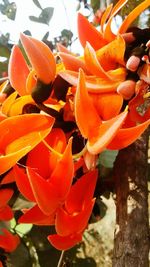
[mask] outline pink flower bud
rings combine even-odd
[[[136,71],[138,67],[140,62],[140,58],[134,55],[132,55],[128,60],[126,64],[126,68],[131,71],[134,72]]]
[[[134,95],[135,91],[135,85],[136,85],[135,81],[131,80],[127,80],[121,83],[120,84],[117,88],[117,93],[121,95],[122,95],[122,97],[126,100],[128,100]]]

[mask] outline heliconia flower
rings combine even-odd
[[[4,228],[1,229],[1,230],[3,234],[0,234],[0,248],[4,249],[7,252],[12,252],[16,249],[20,242],[20,240],[19,236],[15,234],[14,236],[11,232]]]
[[[61,129],[55,128],[48,134],[48,136],[44,139],[47,143],[54,151],[58,153],[59,154],[53,153],[52,153],[46,145],[42,142],[41,142],[34,148],[28,153],[26,164],[27,166],[35,171],[44,179],[46,180],[50,178],[57,164],[58,160],[60,160],[60,156],[59,153],[64,153],[64,151],[66,147],[66,138],[64,133]],[[36,202],[28,177],[24,170],[19,167],[17,166],[18,165],[14,166],[14,174],[17,185],[19,190],[23,195],[23,196],[31,201]]]
[[[87,91],[87,89],[85,85],[84,74],[82,70],[80,70],[79,77],[79,81],[77,89],[75,96],[75,114],[76,122],[83,137],[87,139],[88,139],[87,146],[88,151],[92,154],[97,154],[104,150],[114,137],[119,129],[120,129],[125,120],[127,116],[127,111],[125,111],[121,113],[115,117],[111,118],[110,120],[102,121]],[[85,117],[84,113],[88,114],[88,121]]]
[[[22,194],[30,200],[36,202],[39,207],[44,214],[48,216],[54,213],[56,210],[65,200],[69,192],[72,183],[74,171],[74,166],[72,156],[72,143],[71,138],[68,144],[65,149],[61,157],[59,155],[59,159],[54,158],[47,154],[52,152],[49,151],[41,151],[40,157],[44,153],[47,157],[47,160],[44,156],[44,158],[48,164],[49,170],[44,170],[43,166],[39,162],[40,158],[33,160],[30,158],[28,162],[29,167],[27,167],[27,175],[24,173],[17,167],[15,167],[16,177],[16,181],[19,189]],[[57,141],[57,145],[54,144],[54,147],[62,150],[63,148],[58,139]],[[56,142],[57,137],[53,136]],[[37,169],[35,164],[37,161]],[[48,162],[50,159],[53,162]],[[53,165],[53,171],[51,168]],[[23,187],[25,183],[26,187]],[[66,170],[67,167],[67,172]]]
[[[6,221],[11,220],[13,217],[13,212],[12,210],[7,203],[8,203],[8,202],[11,198],[14,192],[12,189],[8,189],[9,188],[5,189],[0,189],[0,222],[1,220]]]
[[[24,34],[20,34],[20,39],[29,59],[32,69],[30,69],[19,47],[15,45],[12,50],[9,62],[8,71],[10,82],[13,88],[18,92],[20,96],[29,95],[35,88],[38,80],[44,84],[49,85],[54,80],[56,73],[56,64],[54,56],[49,47],[44,43]]]
[[[26,52],[32,66],[36,73],[36,75],[43,83],[48,84],[54,80],[56,72],[56,65],[54,56],[49,47],[41,41],[38,40],[30,36],[26,36],[26,35],[21,33],[20,35],[20,39],[23,46]]]
[[[46,137],[50,131],[52,127],[54,122],[54,118],[45,115],[39,114],[25,114],[23,115],[15,116],[7,118],[0,122],[0,130],[1,134],[0,143],[0,174],[1,174],[7,171],[16,164],[16,162],[24,156],[31,150],[39,143],[41,142],[41,139]]]
[[[58,209],[56,213],[55,226],[57,234],[48,236],[49,242],[58,249],[68,249],[73,246],[77,243],[81,241],[83,231],[84,231],[87,226],[93,207],[95,200],[93,197],[94,192],[98,173],[96,169],[90,172],[89,172],[84,175],[71,187],[70,192],[66,200],[64,205]]]
[[[74,56],[67,53],[60,53],[61,58],[66,69],[66,70],[59,72],[59,75],[68,82],[74,86],[77,86],[78,80],[78,71],[80,67],[86,73],[85,79],[87,88],[89,92],[94,93],[99,93],[116,92],[116,88],[119,86],[120,82],[124,81],[126,77],[126,72],[124,59],[125,47],[125,43],[124,39],[119,35],[115,40],[108,44],[103,47],[96,52],[88,42],[86,45],[84,51],[84,57],[78,58]],[[119,48],[120,53],[117,52]]]
[[[46,180],[41,177],[37,172],[30,168],[27,168],[27,172],[28,176],[32,189],[34,195],[37,203],[41,210],[47,215],[51,214],[52,213],[58,208],[60,204],[64,202],[69,192],[72,182],[74,172],[73,168],[73,164],[71,148],[71,140],[70,140],[66,148],[62,157],[57,163],[57,164],[50,177]],[[67,171],[66,173],[66,169],[67,167]]]
[[[95,50],[97,50],[104,46],[116,38],[116,34],[113,33],[111,25],[113,19],[119,11],[128,1],[129,0],[119,0],[113,8],[112,4],[110,4],[106,9],[101,18],[100,29],[100,31],[97,30],[84,16],[79,13],[78,16],[78,34],[80,42],[81,43],[83,47],[85,47],[87,40]],[[117,34],[124,34],[135,19],[150,5],[149,0],[145,0],[140,4],[132,11],[130,13],[124,20],[119,29]]]

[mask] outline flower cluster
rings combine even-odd
[[[49,242],[59,250],[69,249],[82,240],[82,235],[88,224],[95,201],[94,193],[98,177],[97,160],[100,153],[106,149],[119,150],[126,147],[135,141],[143,133],[150,123],[150,52],[149,29],[130,28],[131,24],[140,13],[150,5],[149,0],[145,0],[126,17],[116,34],[112,33],[111,24],[114,17],[128,0],[119,0],[115,6],[109,5],[101,17],[100,32],[82,15],[78,14],[78,26],[79,38],[84,50],[83,55],[79,57],[72,53],[59,43],[57,56],[61,61],[57,64],[55,56],[47,45],[42,42],[24,34],[19,35],[22,46],[14,45],[10,58],[8,71],[9,79],[2,83],[0,89],[1,106],[0,111],[0,172],[1,176],[0,193],[0,220],[6,221],[12,219],[14,215],[12,210],[8,203],[17,188],[22,196],[31,203],[31,208],[24,208],[17,223],[31,223],[37,225],[55,226],[55,234],[48,236]],[[8,232],[5,228],[0,238],[0,247],[9,252],[13,250],[19,242],[17,237]],[[28,59],[24,58],[23,47]],[[12,190],[11,184],[15,185]]]

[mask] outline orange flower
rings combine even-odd
[[[80,42],[81,43],[84,48],[85,46],[87,41],[91,44],[94,49],[97,50],[104,46],[109,42],[110,42],[116,38],[116,34],[113,33],[111,27],[112,20],[119,11],[128,1],[129,0],[119,0],[114,7],[111,3],[106,9],[101,18],[100,31],[96,30],[96,29],[84,16],[79,13],[78,18],[78,34]],[[130,13],[124,20],[118,31],[118,34],[124,34],[135,19],[150,5],[149,0],[145,0],[140,4],[132,11]]]
[[[97,51],[94,50],[88,42],[86,45],[84,51],[84,58],[79,59],[74,56],[67,53],[60,53],[60,56],[65,66],[66,70],[59,72],[59,75],[64,79],[74,86],[77,86],[78,78],[78,72],[79,68],[82,68],[86,74],[85,78],[86,86],[89,92],[94,93],[106,93],[115,92],[120,82],[124,81],[126,76],[126,72],[124,59],[125,47],[125,43],[122,37],[118,36],[117,38]],[[117,51],[121,51],[118,53]]]
[[[10,57],[9,66],[8,70],[9,74],[10,83],[19,94],[19,95],[24,96],[22,95],[30,94],[34,89],[35,91],[36,83],[38,86],[37,80],[38,80],[44,84],[49,85],[54,80],[56,72],[56,65],[54,56],[49,47],[41,41],[39,41],[31,37],[21,34],[20,37],[23,46],[26,52],[30,62],[32,66],[32,70],[30,70],[18,46],[14,46]]]
[[[74,172],[74,168],[71,149],[72,147],[72,141],[70,140],[63,153],[61,157],[59,155],[59,159],[53,156],[48,149],[42,150],[40,152],[38,148],[42,148],[42,145],[35,149],[35,151],[39,151],[40,154],[37,158],[38,159],[34,158],[34,153],[31,152],[31,157],[29,156],[27,163],[29,167],[27,167],[27,175],[22,172],[18,167],[15,167],[16,179],[17,184],[19,189],[23,195],[32,201],[36,202],[43,213],[48,216],[54,213],[56,210],[65,200],[69,192],[72,182]],[[53,143],[55,148],[62,151],[64,148],[61,143],[61,142],[58,138],[61,134],[61,129],[59,133],[58,130],[54,132],[60,135],[51,135],[54,141]],[[40,162],[39,156],[43,155],[45,160],[44,166],[48,165],[45,170]],[[31,158],[33,154],[33,159]]]
[[[56,213],[55,226],[57,234],[48,236],[48,239],[51,244],[58,249],[63,250],[69,249],[77,243],[81,241],[83,231],[84,231],[87,226],[95,201],[93,198],[98,173],[96,169],[84,175],[71,187],[70,192],[66,200],[64,205],[58,209]]]
[[[0,230],[4,233],[2,234],[0,234],[0,248],[4,249],[7,252],[12,252],[16,249],[20,242],[19,236],[18,235],[14,235],[6,229],[4,228],[3,228]]]
[[[83,71],[80,71],[78,85],[77,90],[75,96],[75,114],[76,122],[83,137],[87,139],[87,147],[88,151],[92,154],[98,154],[106,148],[115,149],[119,149],[123,148],[127,146],[136,140],[144,131],[148,126],[150,122],[150,119],[139,125],[135,125],[134,127],[130,127],[124,128],[124,127],[128,114],[127,110],[114,117],[108,120],[102,121],[88,93],[85,85],[85,81]],[[112,102],[112,107],[107,105],[107,109],[110,110],[114,107]],[[88,114],[88,121],[85,115],[85,114]]]
[[[1,152],[0,159],[0,174],[4,173],[5,172],[15,165],[17,161],[21,159],[24,156],[38,144],[41,140],[43,138],[47,136],[53,126],[54,120],[52,117],[39,114],[24,114],[26,115],[21,115],[7,118],[0,122],[0,130],[1,134],[0,143],[0,154]]]

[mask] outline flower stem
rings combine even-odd
[[[66,251],[62,250],[59,260],[57,267],[63,267],[64,254],[65,252]]]

